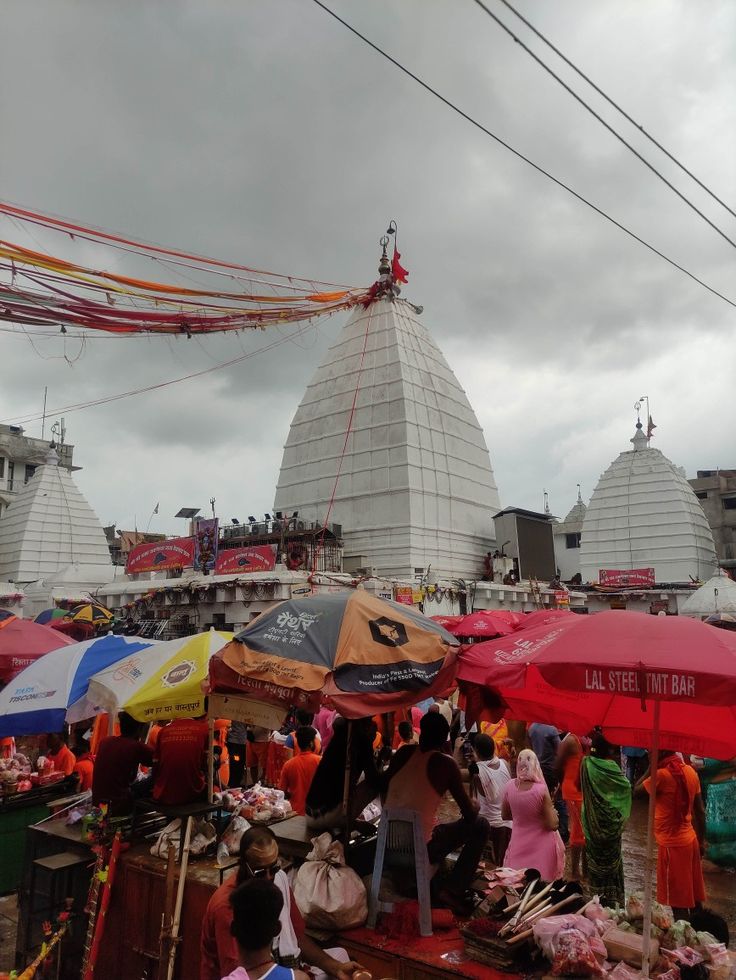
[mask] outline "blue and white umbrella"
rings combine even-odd
[[[84,701],[91,676],[138,651],[145,649],[157,641],[119,635],[108,635],[63,647],[46,654],[18,674],[0,693],[0,737],[54,732],[63,729],[67,716],[67,710]]]

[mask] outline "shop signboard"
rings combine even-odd
[[[266,702],[253,700],[239,695],[211,694],[209,698],[208,707],[210,717],[224,718],[272,730],[279,730],[284,720],[285,709]]]
[[[125,570],[125,574],[132,574],[177,568],[192,567],[194,559],[194,537],[169,539],[152,543],[146,543],[138,545],[131,549],[128,555]]]
[[[655,586],[655,571],[653,567],[628,570],[619,570],[603,569],[599,570],[599,585],[611,588],[650,588]]]

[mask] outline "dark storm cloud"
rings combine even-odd
[[[546,485],[557,511],[567,510],[581,481],[586,493],[633,432],[632,401],[644,391],[653,397],[661,448],[690,470],[724,460],[723,427],[706,424],[715,409],[733,426],[734,311],[633,242],[432,99],[310,3],[293,0],[137,5],[10,1],[4,9],[0,54],[3,148],[0,189],[3,197],[140,237],[275,270],[342,282],[369,283],[375,276],[379,237],[391,216],[399,221],[401,251],[412,274],[404,295],[425,306],[424,320],[453,365],[484,426],[504,502],[539,506]],[[732,293],[734,252],[546,76],[470,2],[333,0],[340,13],[501,136],[717,288]],[[312,372],[343,324],[335,319],[301,332],[274,349],[194,381],[68,416],[67,423],[83,466],[79,483],[103,518],[128,523],[162,499],[162,515],[213,496],[234,515],[270,507],[287,426]],[[727,200],[734,200],[734,8],[725,2],[710,5],[708,19],[685,1],[564,3],[523,5],[527,16]],[[25,340],[2,336],[0,411],[3,417],[39,408],[45,384],[53,408],[176,377],[266,345],[277,333],[201,340],[92,340],[72,367],[61,358],[64,343],[33,338],[42,359]],[[176,272],[162,263],[144,265],[36,230],[41,245],[70,257],[166,279]],[[631,138],[725,227],[723,214],[629,129]],[[18,229],[3,221],[0,237],[18,238]]]

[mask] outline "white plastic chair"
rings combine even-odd
[[[432,936],[430,886],[430,866],[419,812],[410,809],[384,807],[379,824],[376,855],[369,900],[368,928],[375,929],[379,910],[392,910],[392,905],[378,901],[384,867],[414,868],[415,872],[419,909],[419,931],[422,936]]]

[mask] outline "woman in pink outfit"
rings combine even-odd
[[[558,832],[559,819],[553,805],[536,754],[526,748],[518,756],[516,778],[507,783],[504,792],[501,815],[503,820],[513,820],[510,842],[504,858],[505,866],[515,869],[537,868],[542,879],[549,882],[561,877],[564,870],[565,846]]]

